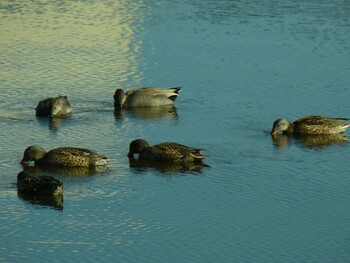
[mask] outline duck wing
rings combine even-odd
[[[106,163],[107,157],[90,150],[82,148],[70,147],[60,147],[52,150],[47,153],[45,157],[47,163],[58,164],[65,166],[90,166],[99,165],[99,161],[105,160]]]
[[[177,160],[190,161],[199,161],[205,158],[206,156],[207,155],[203,155],[200,151],[205,149],[203,149],[191,147],[176,143],[172,142],[165,142],[154,146],[153,147],[158,149],[162,151],[164,155],[174,156],[172,157]]]
[[[309,133],[321,134],[325,134],[340,133],[345,131],[350,125],[350,123],[346,121],[348,119],[344,118],[334,118],[322,116],[306,116],[294,122],[295,128],[298,131],[306,131]]]

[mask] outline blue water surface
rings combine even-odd
[[[3,0],[0,4],[0,176],[0,262],[298,262],[348,262],[350,255],[350,193],[349,142],[304,140],[279,136],[275,141],[270,135],[273,121],[282,116],[292,121],[306,115],[320,115],[349,118],[350,78],[350,1],[216,1],[210,0],[192,1],[17,1]],[[24,198],[17,194],[16,176],[22,169],[20,162],[25,148],[30,145],[40,145],[46,149],[61,146],[85,147],[107,155],[112,159],[108,171],[89,175],[76,171],[72,172],[32,170],[36,175],[49,174],[65,182],[63,205]],[[150,144],[171,141],[205,149],[207,167],[133,167],[127,157],[129,143],[136,138],[145,138]],[[173,110],[162,111],[128,110],[114,113],[113,95],[116,88],[128,89],[142,86],[164,87],[183,86]],[[40,100],[57,95],[67,95],[74,109],[72,116],[62,119],[36,118],[34,109]]]

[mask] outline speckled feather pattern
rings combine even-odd
[[[350,127],[350,122],[346,121],[349,119],[339,118],[335,118],[320,116],[307,116],[297,120],[293,124],[285,119],[281,118],[275,121],[272,129],[271,134],[274,135],[281,131],[285,134],[305,134],[312,135],[331,134],[344,133],[347,128]]]
[[[87,149],[80,148],[66,147],[62,147],[51,150],[47,153],[42,160],[38,161],[38,163],[57,164],[65,166],[78,166],[85,167],[98,165],[103,158],[104,157],[94,152]]]
[[[330,134],[343,133],[350,125],[350,123],[346,121],[343,119],[332,118],[320,116],[308,116],[300,119],[294,122],[294,133],[305,134]]]
[[[23,155],[22,164],[27,165],[29,161],[33,161],[37,164],[46,164],[62,166],[71,167],[89,167],[104,166],[107,162],[108,158],[93,151],[86,149],[82,148],[70,147],[61,147],[53,149],[47,152],[42,148],[38,146],[30,146],[25,150]]]
[[[189,162],[200,161],[206,157],[206,156],[200,153],[200,149],[185,146],[177,143],[166,142],[164,143],[158,144],[151,147],[146,148],[140,153],[139,158],[144,159],[152,160],[167,161],[167,162],[174,161]]]

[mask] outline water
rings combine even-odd
[[[348,161],[350,155],[348,143],[332,143],[320,146],[308,141],[281,137],[274,142],[269,134],[274,120],[282,116],[292,121],[303,116],[314,114],[349,118],[350,50],[350,1],[92,1],[5,1],[1,2],[0,137],[0,204],[0,262],[7,262],[92,262],[109,262],[116,259],[120,262],[346,262],[350,256],[349,229],[350,199],[348,188],[350,182]],[[72,173],[36,170],[35,174],[49,174],[64,181],[65,191],[62,207],[22,198],[16,192],[16,174],[23,169],[19,163],[25,148],[36,143],[47,149],[59,146],[78,146],[93,149],[113,158],[107,172],[81,176]],[[126,156],[130,140],[143,138],[154,144],[164,141],[174,141],[206,149],[208,167],[196,169],[172,167],[131,167]],[[183,86],[174,111],[162,113],[131,111],[114,114],[112,97],[116,87],[125,89],[142,86]],[[69,118],[52,121],[34,116],[34,109],[40,99],[66,94],[75,110]]]

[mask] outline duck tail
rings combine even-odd
[[[175,101],[179,93],[182,89],[182,87],[175,87],[170,89],[173,91],[169,97],[167,97],[173,101]]]
[[[193,157],[195,161],[199,161],[199,162],[206,158],[207,156],[203,154],[199,153],[192,153],[192,157]]]
[[[176,87],[172,88],[177,95],[182,89],[182,87]]]

